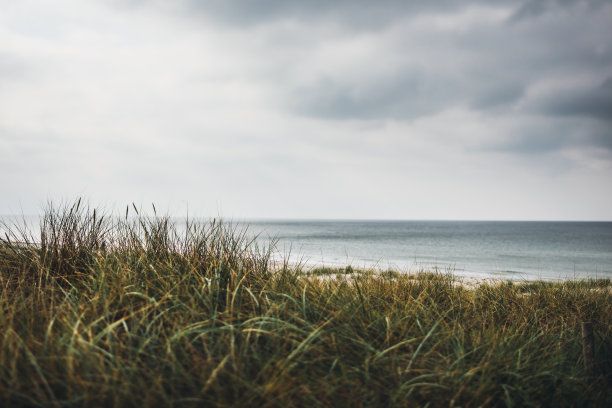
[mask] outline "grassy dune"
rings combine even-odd
[[[42,218],[40,236],[32,237],[26,228],[11,225],[0,243],[0,406],[459,406],[612,406],[612,286],[610,280],[481,284],[475,288],[458,284],[452,274],[424,273],[409,275],[388,272],[379,274],[349,269],[304,271],[288,264],[272,267],[273,248],[257,247],[243,230],[215,221],[205,225],[190,223],[178,230],[168,217],[139,215],[135,210],[123,217],[107,217],[79,203],[71,206],[49,206]],[[583,369],[580,322],[592,321],[595,333],[596,376],[588,378]]]

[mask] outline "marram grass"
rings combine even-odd
[[[245,231],[217,221],[204,225],[190,223],[178,229],[168,217],[148,217],[135,213],[121,217],[106,217],[80,203],[70,206],[49,206],[42,218],[40,236],[35,237],[24,227],[5,225],[0,248],[0,406],[108,406],[163,407],[204,406],[284,407],[337,406],[462,406],[612,406],[612,286],[609,280],[517,283],[502,282],[465,286],[449,273],[366,273],[349,269],[308,271],[272,262],[273,248],[256,247]],[[580,323],[593,321],[595,335],[596,377],[584,374]]]

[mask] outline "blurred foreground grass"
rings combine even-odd
[[[205,225],[190,222],[178,229],[169,217],[145,216],[132,210],[132,216],[108,217],[78,202],[69,206],[49,206],[41,219],[40,236],[34,237],[26,227],[6,224],[0,246],[0,406],[426,406],[612,406],[612,286],[610,280],[481,284],[475,287],[463,285],[451,274],[423,273],[408,275],[395,272],[369,273],[348,268],[304,271],[298,266],[272,263],[273,247],[258,247],[244,230],[214,220]],[[593,321],[598,375],[589,379],[583,369],[580,322]]]

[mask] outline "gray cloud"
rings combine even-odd
[[[607,40],[612,34],[609,23],[610,3],[603,0],[527,0],[520,3],[512,0],[418,1],[386,0],[375,2],[366,0],[314,1],[284,0],[240,1],[236,2],[183,0],[173,11],[190,19],[204,19],[215,24],[226,24],[239,31],[248,30],[250,25],[264,26],[281,21],[294,21],[301,28],[301,38],[292,33],[289,45],[274,37],[268,40],[278,47],[289,47],[296,43],[308,49],[335,39],[314,23],[341,25],[347,37],[364,29],[370,30],[379,37],[381,47],[391,43],[390,53],[406,57],[392,72],[372,69],[349,80],[342,70],[336,69],[332,72],[311,72],[313,78],[298,85],[289,82],[284,88],[296,113],[308,116],[332,119],[385,118],[413,118],[436,113],[459,104],[478,110],[513,109],[524,97],[530,87],[553,76],[599,75],[612,64],[612,48]],[[506,21],[489,21],[487,15],[466,22],[464,26],[447,29],[437,27],[435,19],[440,16],[458,21],[465,17],[460,14],[480,7],[506,11]],[[413,21],[420,16],[432,22],[417,30],[410,30]],[[547,110],[533,106],[535,112],[550,114],[563,111],[562,107]],[[308,68],[309,55],[303,54],[304,60],[293,61]],[[279,66],[270,73],[275,76],[286,68]],[[131,3],[141,6],[152,3],[136,0]],[[354,68],[347,62],[345,69],[364,69],[363,65]],[[398,27],[395,33],[388,34],[389,27]],[[454,56],[470,62],[454,62]],[[540,18],[545,15],[550,17],[544,21]],[[412,64],[415,60],[426,64]],[[340,48],[338,58],[343,58]]]
[[[535,218],[555,207],[555,217],[611,218],[612,131],[611,127],[612,3],[599,1],[423,0],[341,1],[263,0],[258,1],[122,0],[90,2],[25,0],[0,4],[0,186],[0,212],[10,210],[18,200],[33,201],[84,194],[116,201],[162,202],[172,197],[233,216],[421,218]],[[538,203],[539,213],[533,212],[533,194],[547,184],[551,194]],[[593,198],[598,208],[574,200],[579,194]],[[507,197],[521,201],[523,206],[509,206]]]
[[[573,90],[563,90],[554,92],[546,97],[541,103],[541,108],[544,112],[560,116],[576,116],[600,119],[608,121],[612,121],[612,77],[608,77],[600,86],[592,88]],[[610,129],[612,134],[612,126]]]
[[[500,108],[517,103],[524,95],[524,84],[509,82],[504,82],[499,84],[492,84],[486,87],[478,94],[473,97],[470,105],[473,109],[480,110],[486,110]]]
[[[491,151],[503,152],[516,154],[517,153],[522,155],[526,154],[531,155],[537,155],[557,152],[569,144],[574,144],[566,135],[557,133],[553,134],[531,133],[533,134],[525,134],[517,135],[513,138],[503,143],[501,143],[489,149]]]
[[[578,5],[582,7],[586,6],[595,9],[604,6],[608,0],[527,0],[522,3],[511,16],[509,20],[515,22],[543,16],[549,14],[561,11],[567,11],[572,6]]]
[[[338,0],[334,1],[320,0],[303,1],[299,0],[283,0],[233,1],[215,0],[211,1],[183,0],[181,8],[190,15],[213,15],[216,19],[231,24],[263,24],[276,20],[290,19],[303,20],[333,20],[338,23],[348,25],[354,29],[373,28],[381,28],[386,24],[412,16],[427,13],[448,13],[474,6],[500,6],[511,7],[513,11],[507,21],[522,21],[559,11],[565,11],[575,6],[586,6],[596,9],[606,4],[607,0],[526,0],[522,2],[511,0],[441,0],[437,1],[419,0],[408,1],[402,0],[380,0],[375,2],[367,0]],[[147,0],[132,0],[132,4],[144,4]]]
[[[458,2],[451,0],[430,1],[424,0],[411,1],[395,0],[370,1],[366,0],[339,0],[335,1],[317,0],[308,1],[292,0],[270,0],[231,2],[220,0],[205,2],[194,0],[184,0],[183,5],[184,9],[192,15],[196,13],[207,15],[214,15],[216,19],[232,24],[263,24],[271,21],[286,19],[309,20],[333,20],[339,23],[347,25],[354,29],[371,28],[380,28],[392,21],[403,18],[407,15],[440,10],[450,11],[464,7],[468,4],[484,3],[485,1]]]
[[[352,83],[342,83],[329,79],[322,79],[315,85],[307,88],[297,89],[292,96],[294,107],[298,112],[308,115],[333,119],[351,119],[355,118],[370,119],[380,118],[411,119],[438,112],[446,106],[453,103],[457,96],[457,92],[452,89],[456,85],[440,76],[417,70],[406,69],[391,76],[368,78],[362,82]]]
[[[508,153],[525,156],[554,155],[564,151],[576,151],[584,148],[597,149],[599,153],[594,153],[608,161],[612,161],[612,135],[609,124],[604,121],[594,121],[586,118],[578,119],[558,116],[552,118],[544,117],[533,119],[528,123],[523,123],[506,130],[500,138],[492,138],[483,144],[483,151]]]
[[[358,65],[353,68],[364,74],[348,77],[341,72],[335,72],[300,88],[290,96],[298,114],[327,119],[414,119],[435,115],[447,109],[466,108],[488,115],[512,114],[520,122],[525,118],[525,124],[520,131],[510,133],[509,139],[493,134],[483,147],[521,154],[545,154],[569,148],[589,147],[611,149],[612,83],[610,77],[598,87],[572,85],[569,91],[565,85],[577,81],[590,82],[603,75],[608,76],[612,60],[612,48],[607,38],[612,38],[612,26],[606,24],[612,16],[610,4],[603,10],[604,2],[567,2],[548,2],[536,11],[535,3],[525,3],[518,26],[515,18],[499,23],[478,22],[442,33],[433,28],[420,31],[402,30],[388,35],[387,40],[395,46],[393,55],[406,55],[404,67],[400,65],[391,75],[387,70],[368,69]],[[415,41],[402,41],[401,35],[420,35],[429,47],[415,45]],[[543,97],[536,91],[543,86],[548,89]],[[416,70],[413,64],[427,66]],[[528,118],[541,117],[540,121]],[[540,20],[546,14],[547,20]]]

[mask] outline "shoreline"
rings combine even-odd
[[[293,261],[286,262],[287,269],[296,270],[305,276],[332,277],[347,277],[358,274],[368,274],[376,276],[389,273],[409,276],[416,276],[424,274],[451,275],[454,281],[466,286],[474,287],[485,283],[492,284],[498,284],[507,282],[511,282],[516,284],[537,282],[558,283],[577,281],[609,281],[612,279],[606,276],[553,278],[543,277],[525,277],[514,275],[514,277],[498,276],[491,276],[495,273],[481,273],[457,272],[449,268],[444,270],[436,267],[429,269],[423,268],[415,269],[359,267],[350,264],[344,265],[334,263]],[[282,259],[274,259],[271,263],[274,272],[277,272],[283,268],[285,261]],[[345,272],[348,268],[349,273]]]

